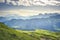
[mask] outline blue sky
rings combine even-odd
[[[17,1],[13,0],[12,1],[10,0],[6,0],[6,3],[5,0],[0,0],[0,16],[13,15],[15,14],[21,16],[29,16],[38,15],[40,13],[51,13],[56,12],[60,13],[60,0],[15,0]]]

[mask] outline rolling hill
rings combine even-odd
[[[16,30],[11,28],[4,24],[5,23],[0,22],[0,40],[60,40],[60,33],[58,31],[57,33],[45,30],[38,30],[32,31],[28,31]]]

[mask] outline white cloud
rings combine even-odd
[[[40,11],[36,10],[25,10],[21,9],[23,10],[12,10],[2,11],[0,12],[0,16],[6,16],[10,15],[14,15],[18,16],[16,15],[21,16],[27,17],[28,16],[38,15],[40,13],[44,14],[45,13],[56,13],[54,12],[59,13],[60,13],[60,11],[56,10],[58,11],[54,10],[49,11],[51,10],[47,11],[49,10],[45,11],[41,10],[42,11],[38,10]],[[15,18],[16,18],[16,17],[15,16]]]
[[[38,6],[39,5],[43,6],[50,5],[59,5],[60,3],[60,1],[54,0],[21,0],[14,2],[16,1],[7,0],[8,2],[7,1],[8,5],[10,1],[13,5],[19,5],[30,6],[34,5]]]
[[[4,15],[2,16],[10,15],[14,15],[15,14],[21,16],[31,16],[36,15],[40,12],[39,11],[29,10],[11,10],[7,11],[4,11],[0,12],[0,16]]]
[[[0,3],[4,2],[4,0],[0,0]]]

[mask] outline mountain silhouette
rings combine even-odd
[[[52,13],[49,14],[40,14],[42,15],[38,14],[40,15],[30,16],[29,18],[25,19],[25,20],[20,18],[18,19],[13,19],[13,18],[10,20],[4,21],[5,24],[13,28],[17,29],[21,30],[19,29],[24,30],[29,30],[42,29],[53,31],[60,31],[60,30],[57,30],[60,29],[60,24],[59,26],[60,22],[59,19],[60,21],[60,14],[56,13],[50,14]],[[57,27],[58,29],[56,29]]]

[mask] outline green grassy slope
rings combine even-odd
[[[29,36],[38,40],[60,40],[60,32],[53,32],[45,30],[41,30],[31,31],[24,31],[18,30],[16,31],[21,32]]]
[[[60,40],[59,37],[60,39],[60,33],[57,32],[57,33],[44,30],[37,30],[33,32],[34,31],[29,31],[31,32],[27,31],[15,30],[11,28],[10,28],[6,25],[5,24],[0,22],[0,40]]]
[[[10,28],[3,23],[0,22],[0,40],[31,40],[35,39],[21,32],[17,32],[17,31],[11,28]]]

